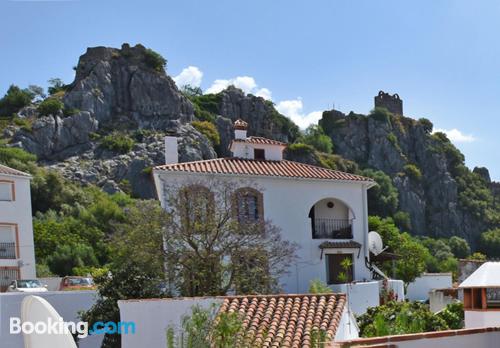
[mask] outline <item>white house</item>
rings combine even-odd
[[[248,180],[256,184],[260,191],[242,196],[245,202],[235,202],[237,206],[248,207],[244,211],[245,219],[268,219],[281,228],[282,238],[299,244],[297,263],[290,265],[288,275],[280,280],[285,293],[307,293],[310,280],[319,279],[331,285],[337,291],[344,291],[334,285],[341,283],[344,277],[338,277],[341,272],[347,273],[347,280],[357,282],[372,281],[373,275],[367,239],[368,229],[367,190],[376,184],[372,179],[361,176],[283,159],[283,152],[287,145],[281,142],[260,137],[247,136],[247,124],[239,119],[235,124],[235,137],[230,147],[234,157],[182,163],[178,163],[177,140],[174,136],[165,138],[167,164],[153,168],[153,174],[158,196],[163,207],[167,204],[167,194],[169,186],[194,180],[201,182],[215,177],[219,180],[237,181]],[[352,266],[345,272],[340,263],[347,258],[352,261]],[[378,283],[376,283],[376,304],[378,304]]]
[[[471,328],[500,326],[500,262],[485,262],[474,272],[459,285],[459,289],[463,289],[463,298],[465,321],[465,328]]]
[[[0,164],[0,291],[5,291],[12,280],[17,279],[31,279],[36,277],[31,204],[30,187],[31,175],[8,167]]]

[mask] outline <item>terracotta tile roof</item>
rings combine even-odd
[[[31,177],[31,175],[20,171],[6,166],[1,164],[0,165],[0,174],[20,176],[27,177]]]
[[[247,129],[248,125],[248,123],[240,119],[237,119],[234,123],[234,128],[237,129]]]
[[[355,241],[325,241],[319,245],[319,248],[323,249],[330,248],[361,248],[361,244]]]
[[[259,160],[255,160],[239,158],[220,158],[216,159],[170,164],[155,167],[156,170],[172,172],[189,172],[209,174],[218,174],[251,175],[264,176],[315,179],[350,181],[355,181],[374,182],[373,179],[357,175],[315,166],[286,160],[279,161]]]
[[[343,313],[346,297],[342,294],[319,294],[315,295],[266,295],[226,297],[218,313],[230,312],[238,312],[241,316],[243,331],[241,339],[251,347],[282,347],[307,348],[312,347],[312,335],[319,330],[325,334],[324,340],[329,343],[334,339]]]
[[[255,144],[274,145],[287,146],[287,143],[282,142],[271,139],[260,137],[255,136],[251,136],[244,139],[235,139],[232,141],[238,142],[242,142]]]

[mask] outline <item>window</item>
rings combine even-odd
[[[235,194],[235,214],[238,222],[243,223],[255,223],[259,222],[263,220],[263,211],[262,194],[258,191],[252,188],[243,188],[238,190]]]
[[[263,149],[254,149],[254,159],[257,160],[265,160],[265,150]]]
[[[0,225],[0,259],[16,259],[16,231],[15,226],[9,225]]]
[[[338,284],[343,283],[352,282],[354,277],[353,270],[353,254],[348,254],[341,253],[337,254],[326,254],[327,272],[327,280],[328,284]]]
[[[203,224],[208,222],[209,217],[213,216],[213,196],[208,188],[198,185],[194,185],[184,188],[181,192],[181,209],[184,210],[184,218],[187,227],[192,226],[197,223]]]
[[[13,201],[14,199],[14,183],[12,182],[0,181],[0,201]]]

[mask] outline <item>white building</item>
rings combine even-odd
[[[13,279],[31,279],[36,277],[31,204],[30,187],[31,176],[30,175],[0,164],[0,291],[4,291]]]
[[[465,321],[465,328],[474,328],[483,327],[500,326],[500,262],[487,262],[482,265],[466,279],[460,284],[459,288],[463,289],[463,298]]]
[[[202,182],[215,177],[219,180],[238,181],[250,181],[256,184],[260,191],[244,196],[246,201],[235,204],[252,208],[245,210],[245,219],[269,219],[275,225],[281,228],[282,238],[299,244],[297,263],[290,264],[289,275],[280,280],[285,293],[307,293],[311,279],[319,279],[333,286],[336,291],[342,290],[334,285],[342,282],[338,274],[344,271],[340,264],[346,257],[353,262],[347,273],[347,280],[357,282],[372,281],[372,271],[367,240],[368,225],[367,190],[376,184],[372,179],[352,174],[282,159],[286,143],[259,137],[247,136],[247,124],[239,119],[235,124],[235,138],[230,147],[234,157],[183,163],[177,163],[177,139],[172,137],[165,138],[167,164],[154,168],[153,173],[158,196],[164,208],[168,199],[165,194],[170,186],[195,180]],[[375,298],[378,305],[378,291]],[[379,287],[377,282],[375,289]]]

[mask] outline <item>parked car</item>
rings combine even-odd
[[[42,285],[42,284],[39,280],[35,279],[25,279],[21,280],[13,280],[7,289],[7,292],[44,292],[48,291],[46,285]]]
[[[61,281],[60,285],[59,290],[63,291],[72,290],[92,290],[96,288],[92,277],[69,276],[65,276]]]

